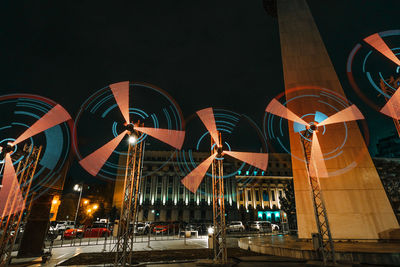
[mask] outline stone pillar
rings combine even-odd
[[[354,156],[364,152],[364,156],[356,167],[345,173],[333,177],[321,179],[321,186],[325,199],[332,234],[334,239],[378,239],[378,233],[388,229],[399,227],[359,129],[356,122],[348,123],[348,138],[341,155],[334,159],[326,161],[327,167],[329,172],[342,169],[353,160]],[[285,88],[288,89],[299,86],[318,86],[332,90],[344,96],[344,93],[318,30],[305,0],[277,0],[277,7]],[[292,161],[297,213],[299,238],[311,238],[311,232],[317,232],[309,185],[304,162],[292,157]],[[335,129],[335,126],[329,126],[329,134],[325,137],[321,135],[320,140],[323,150],[328,151],[336,147],[342,133]],[[293,132],[292,123],[289,123],[291,154],[301,155],[302,151],[298,134]],[[292,100],[287,107],[298,114],[303,114],[317,108],[318,103],[307,103],[307,105],[299,105]],[[319,105],[318,110],[332,116],[332,110],[325,110]],[[294,93],[290,97],[295,97]]]
[[[18,257],[35,257],[42,256],[43,253],[45,236],[46,236],[49,225],[49,219],[51,204],[53,196],[49,194],[45,193],[35,200],[33,201],[31,209],[24,231],[20,246],[18,252]]]

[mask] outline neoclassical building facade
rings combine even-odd
[[[138,221],[172,221],[203,222],[212,220],[212,183],[210,175],[206,175],[195,194],[186,189],[180,181],[186,174],[178,156],[168,151],[145,151],[140,188]],[[224,181],[227,221],[241,220],[245,217],[251,220],[256,219],[258,211],[273,211],[280,213],[279,197],[284,195],[285,184],[292,179],[290,156],[286,154],[270,154],[267,172],[245,166],[239,161],[229,158],[224,161],[224,173],[229,173]],[[124,173],[120,173],[115,182],[114,191],[113,205],[120,209],[122,202],[122,194],[124,178]],[[208,157],[210,153],[193,152],[192,156],[196,165]],[[274,218],[260,216],[258,219],[270,220]],[[121,158],[120,163],[125,162],[125,158]]]

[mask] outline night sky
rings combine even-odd
[[[0,93],[34,93],[50,98],[63,105],[74,117],[85,99],[99,89],[111,83],[128,80],[149,82],[166,90],[179,104],[185,117],[196,111],[209,106],[228,109],[251,116],[261,127],[265,108],[271,99],[284,90],[277,19],[268,15],[263,8],[262,1],[216,0],[193,1],[173,0],[143,0],[139,1],[78,1],[1,1],[0,57],[1,75]],[[368,119],[371,141],[370,149],[372,153],[377,139],[395,131],[392,122],[364,104],[351,89],[345,71],[347,58],[354,45],[366,36],[376,32],[400,28],[399,16],[400,2],[396,0],[377,1],[373,0],[332,0],[328,1],[308,0],[309,5],[340,80],[349,99],[359,106]]]

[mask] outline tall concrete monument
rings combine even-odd
[[[347,122],[347,139],[342,149],[343,153],[334,159],[326,160],[328,172],[339,174],[330,177],[320,179],[323,192],[333,239],[379,239],[379,233],[392,228],[398,228],[399,226],[373,163],[369,154],[363,138],[356,122]],[[326,88],[344,96],[344,92],[337,76],[308,6],[305,0],[277,0],[277,7],[285,87],[287,89],[302,86],[316,86]],[[296,200],[299,238],[311,239],[311,233],[317,232],[308,179],[305,163],[292,156],[292,161]],[[330,125],[327,129],[327,134],[319,137],[323,152],[333,150],[343,139],[343,125]],[[298,114],[304,114],[318,110],[329,116],[335,113],[325,105],[321,105],[318,101],[299,104],[295,101],[288,103],[288,108]],[[289,122],[290,142],[292,155],[302,155],[302,149],[299,139],[299,134],[293,132],[293,124]],[[287,98],[294,98],[297,93],[291,93]],[[355,162],[352,168],[347,167]]]

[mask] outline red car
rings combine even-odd
[[[91,237],[107,237],[111,235],[111,231],[108,229],[106,224],[102,223],[95,223],[90,227],[85,228],[69,229],[64,231],[64,238],[68,239],[69,238],[73,238],[78,237],[76,238]]]
[[[168,233],[170,234],[174,233],[174,229],[177,234],[179,230],[179,224],[167,222],[158,222],[153,224],[153,232],[157,234],[161,233],[168,234]]]

